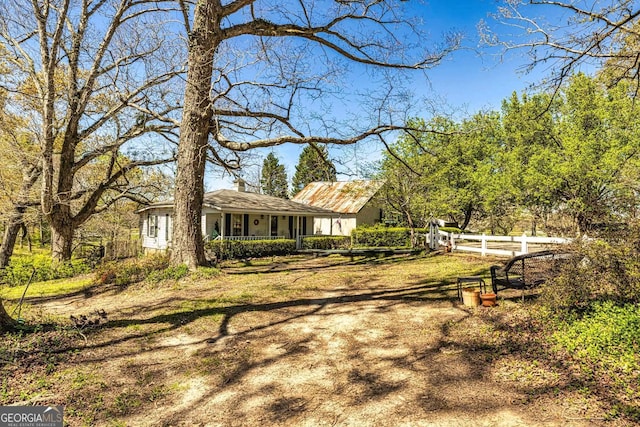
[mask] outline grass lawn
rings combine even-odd
[[[458,276],[488,275],[488,268],[495,260],[471,256],[447,255],[378,258],[312,257],[301,256],[226,263],[215,277],[192,276],[157,283],[143,282],[124,287],[109,286],[93,287],[83,280],[31,285],[24,317],[32,322],[51,321],[33,333],[7,334],[0,347],[2,366],[0,404],[63,404],[68,425],[143,426],[174,425],[250,426],[275,425],[430,425],[449,426],[502,425],[634,425],[613,412],[615,396],[588,392],[590,377],[565,365],[538,342],[536,319],[526,310],[533,302],[519,303],[519,294],[500,300],[498,308],[466,308],[457,303],[455,281]],[[11,289],[6,298],[20,298],[20,289]]]
[[[30,298],[39,297],[51,297],[69,295],[87,289],[93,284],[94,280],[93,275],[87,275],[77,277],[53,280],[33,283],[28,286],[27,294]],[[4,299],[15,300],[20,298],[25,291],[28,285],[8,287],[7,286],[0,288],[0,298]]]

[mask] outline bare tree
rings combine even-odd
[[[159,140],[175,142],[178,122],[172,115],[180,106],[172,94],[178,92],[172,86],[182,71],[180,65],[184,63],[181,45],[171,33],[169,23],[161,20],[176,5],[174,1],[120,0],[17,0],[0,4],[0,43],[4,44],[15,72],[3,78],[0,84],[10,95],[7,104],[13,112],[29,118],[33,137],[40,147],[42,177],[41,208],[51,225],[53,259],[64,260],[71,258],[73,231],[95,214],[107,209],[115,201],[123,198],[138,199],[139,192],[131,187],[127,176],[138,167],[166,162],[173,155],[163,152]],[[152,140],[152,135],[162,136]]]
[[[314,143],[346,145],[375,138],[403,127],[383,116],[396,91],[394,84],[400,86],[397,74],[376,73],[371,69],[405,70],[426,69],[436,65],[450,52],[460,46],[459,34],[444,35],[442,43],[429,50],[424,48],[427,37],[420,33],[418,20],[403,16],[404,3],[388,0],[301,0],[286,2],[271,0],[233,0],[224,4],[219,0],[198,0],[193,11],[182,1],[185,22],[189,35],[188,71],[177,164],[173,261],[192,267],[206,263],[201,232],[201,211],[205,166],[208,156],[223,164],[225,159],[219,154],[225,150],[237,152],[289,143],[299,144]],[[340,103],[358,95],[357,90],[348,88],[358,80],[377,80],[386,102],[367,112],[357,111],[359,115],[373,120],[347,125],[330,112]]]
[[[507,50],[525,50],[530,57],[525,70],[529,71],[537,67],[546,67],[550,74],[546,82],[554,87],[557,91],[566,78],[584,66],[600,68],[604,67],[606,71],[605,75],[612,85],[623,79],[630,79],[636,82],[636,88],[640,88],[640,6],[632,0],[504,0],[496,17],[501,36],[485,22],[479,27],[484,40],[487,44],[503,46]]]

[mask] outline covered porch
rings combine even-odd
[[[206,240],[257,240],[280,239],[296,239],[300,236],[313,234],[313,216],[300,213],[295,214],[287,213],[256,213],[220,211],[204,211],[202,217],[203,234]]]

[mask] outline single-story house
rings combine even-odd
[[[358,181],[328,182],[313,182],[304,187],[292,200],[302,204],[331,211],[333,215],[315,214],[313,220],[313,234],[332,235],[343,235],[348,236],[359,225],[373,225],[382,221],[383,211],[373,198],[385,182],[380,181],[360,180]]]
[[[275,238],[285,238],[294,239],[302,235],[314,234],[314,217],[319,216],[326,217],[339,216],[330,210],[293,201],[246,191],[244,181],[236,180],[236,190],[223,189],[205,193],[202,211],[202,234],[206,240],[218,239],[251,240]],[[142,244],[145,251],[166,250],[171,247],[172,231],[173,201],[151,204],[137,211],[140,216],[140,228]]]

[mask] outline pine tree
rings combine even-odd
[[[268,195],[285,199],[288,198],[288,185],[286,172],[284,167],[273,153],[269,153],[263,162],[260,182],[262,193]]]
[[[300,156],[292,182],[292,191],[294,194],[300,191],[310,182],[323,181],[327,181],[331,182],[336,181],[336,169],[333,163],[329,160],[327,147],[318,145],[314,147],[308,144],[303,150]]]

